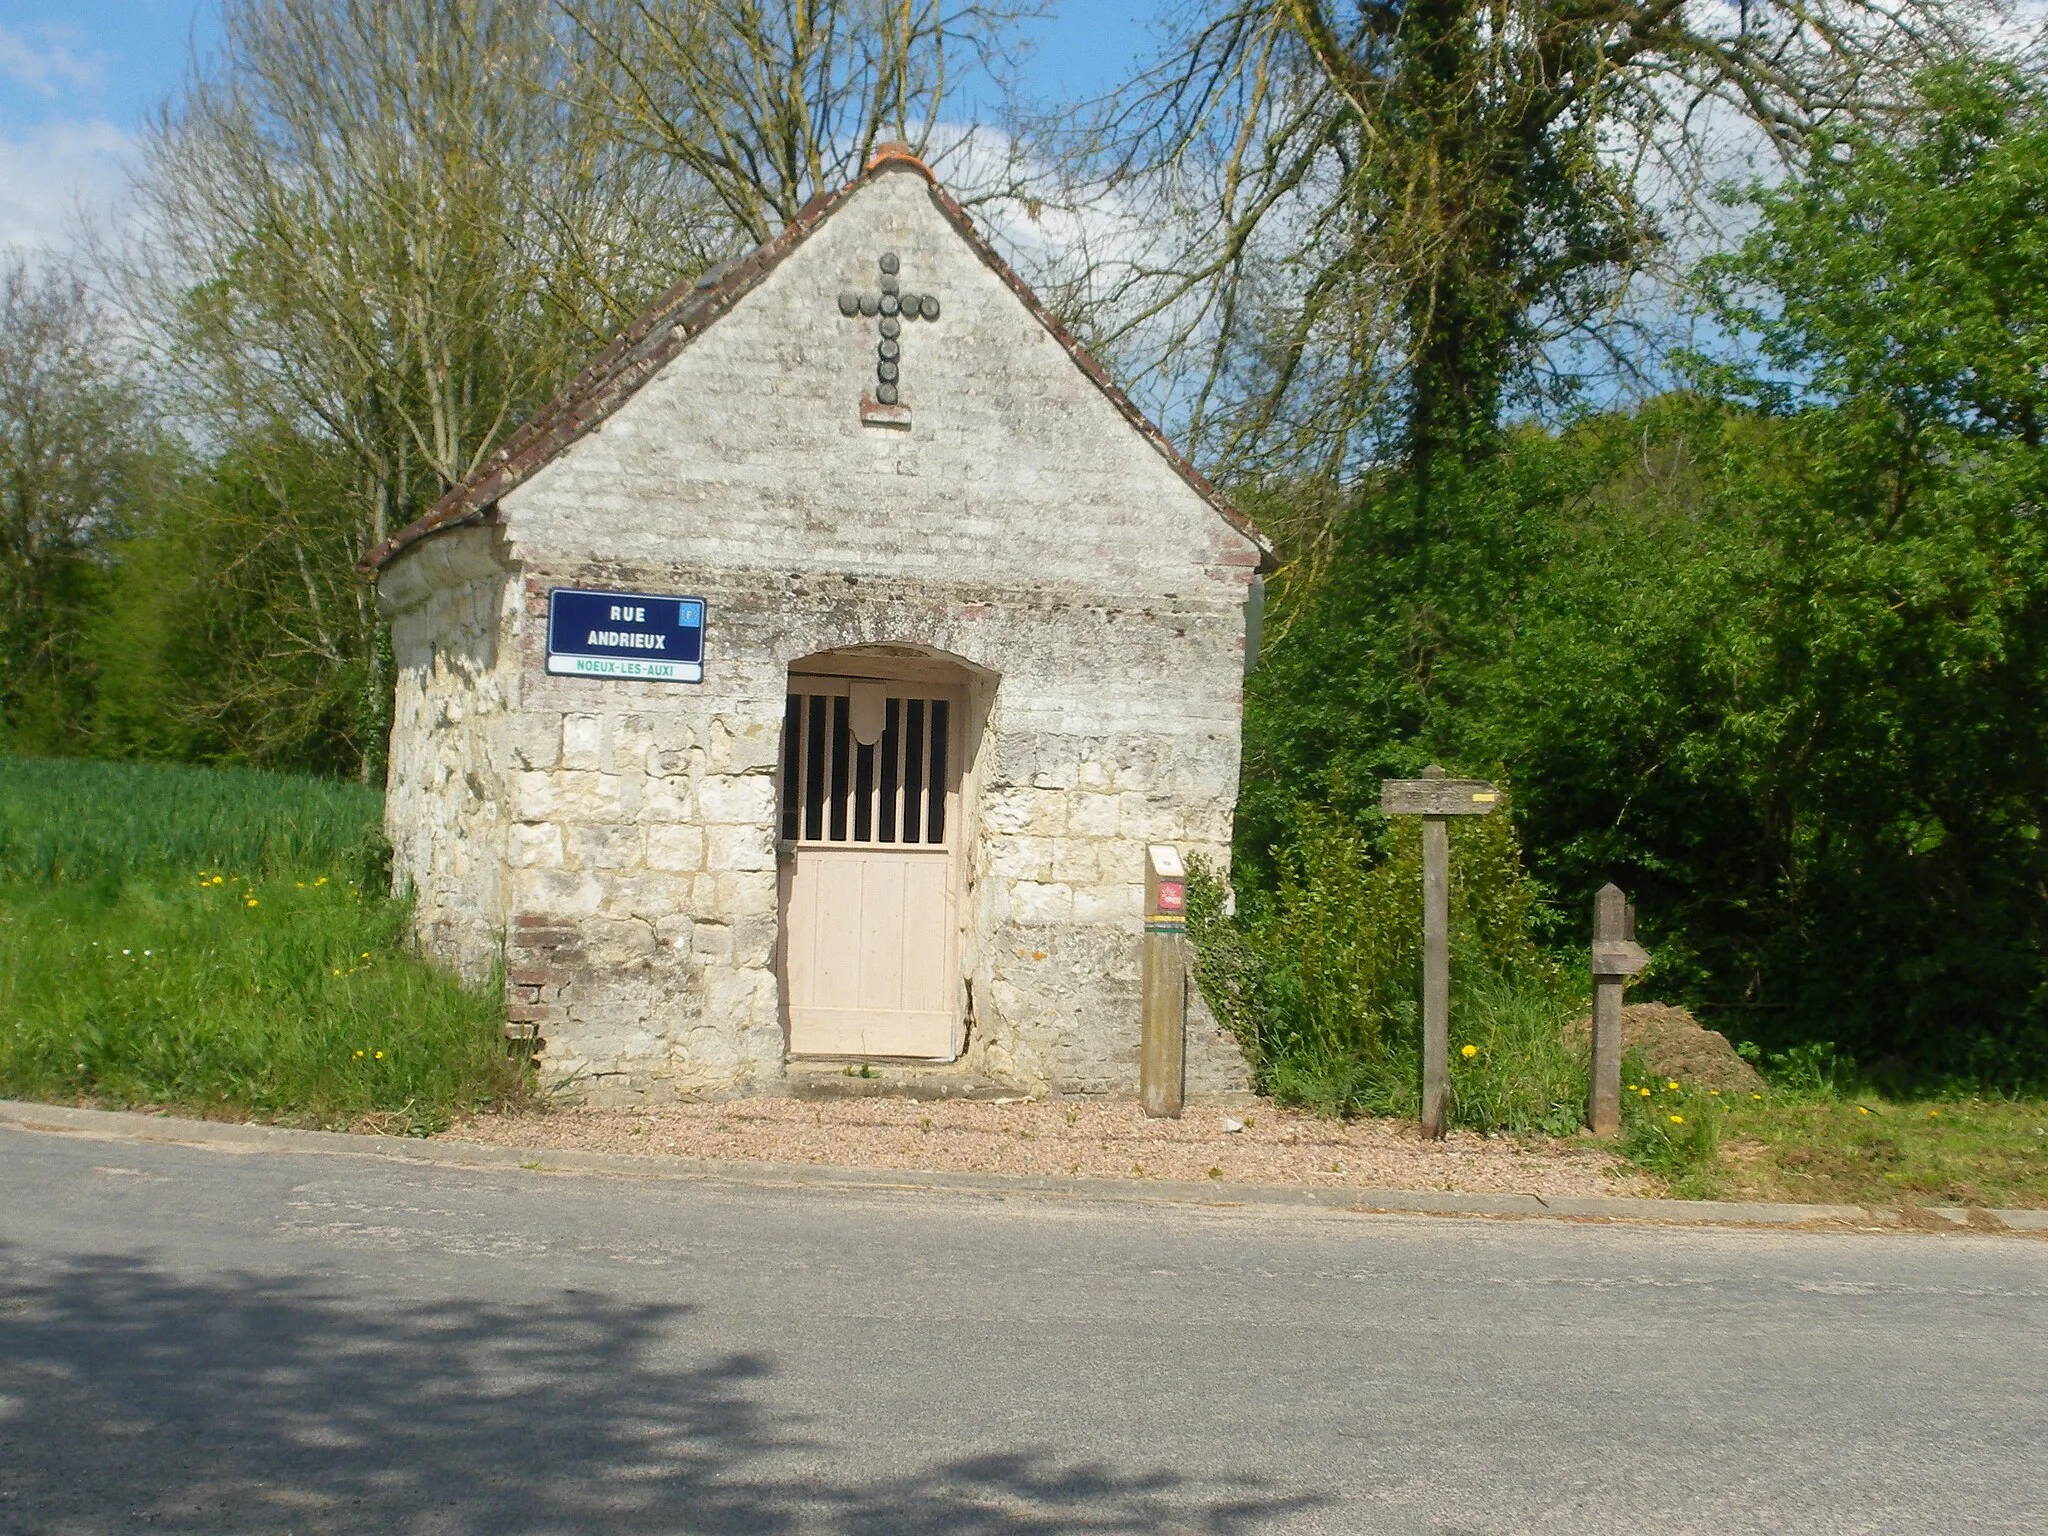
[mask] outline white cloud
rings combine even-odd
[[[0,26],[0,73],[48,98],[55,98],[60,84],[83,90],[97,87],[103,78],[105,58],[104,54],[76,52],[65,37],[74,35],[57,29],[35,28],[35,40],[11,28]]]
[[[135,140],[112,122],[101,119],[43,124],[17,135],[0,137],[0,250],[66,253],[74,243],[82,214],[109,215],[122,200],[126,186],[126,158]]]

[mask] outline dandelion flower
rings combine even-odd
[[[250,897],[246,903],[247,907],[254,908],[260,904],[256,898]]]
[[[322,886],[328,883],[328,877],[322,876],[317,878],[314,884],[317,886]]]
[[[1476,1056],[1477,1052],[1477,1047],[1472,1044],[1467,1044],[1462,1047],[1461,1054],[1465,1059],[1470,1059]]]
[[[1683,1116],[1674,1114],[1669,1117],[1671,1124],[1684,1124]]]
[[[360,1059],[364,1056],[364,1052],[361,1050],[356,1050],[353,1054],[355,1059]]]
[[[1871,1112],[1866,1107],[1859,1105],[1858,1107],[1858,1114],[1867,1115]]]
[[[382,1060],[385,1053],[378,1049],[374,1054],[375,1059]]]
[[[1929,1110],[1929,1118],[1933,1118],[1938,1117],[1938,1111],[1934,1110]]]
[[[337,977],[341,976],[342,972],[340,968],[333,968],[332,974]],[[358,1055],[361,1055],[359,1051]]]
[[[1667,1091],[1677,1091],[1680,1086],[1677,1080],[1674,1079],[1667,1082]]]
[[[214,875],[211,880],[211,884],[218,885],[223,884],[223,877],[219,875]]]
[[[304,889],[306,884],[302,881],[294,883],[297,889]]]
[[[1720,1096],[1720,1090],[1716,1089],[1709,1089],[1710,1096]]]
[[[1761,1100],[1763,1096],[1762,1094],[1753,1092],[1752,1097],[1753,1100]]]
[[[362,952],[360,958],[367,960],[367,959],[371,958],[370,952]]]

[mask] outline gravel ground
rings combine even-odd
[[[489,1144],[732,1160],[892,1169],[1220,1181],[1264,1185],[1311,1185],[1575,1195],[1652,1193],[1651,1186],[1604,1149],[1589,1145],[1453,1134],[1441,1143],[1424,1143],[1409,1122],[1366,1120],[1342,1123],[1273,1107],[1226,1111],[1192,1104],[1181,1121],[1146,1119],[1133,1102],[1039,1100],[1004,1103],[869,1098],[829,1101],[755,1097],[736,1101],[631,1109],[561,1108],[538,1114],[475,1117],[450,1130],[448,1138]],[[1226,1119],[1242,1122],[1239,1132],[1225,1130]]]

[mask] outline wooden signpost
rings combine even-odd
[[[1634,942],[1634,908],[1620,888],[1609,882],[1596,894],[1591,969],[1594,988],[1588,1123],[1596,1135],[1613,1135],[1619,1132],[1621,1013],[1626,978],[1647,966],[1648,954]]]
[[[1447,779],[1441,766],[1430,765],[1419,780],[1382,780],[1381,810],[1388,815],[1420,815],[1423,819],[1423,1041],[1421,1131],[1425,1138],[1439,1139],[1444,1135],[1448,1071],[1449,958],[1448,951],[1448,818],[1457,815],[1486,815],[1495,810],[1501,798],[1496,786],[1484,780]]]
[[[1145,933],[1142,960],[1141,1105],[1146,1116],[1179,1118],[1184,1108],[1186,983],[1183,947],[1186,905],[1186,869],[1177,848],[1164,844],[1148,846],[1145,885]]]

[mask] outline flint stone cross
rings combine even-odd
[[[902,291],[899,280],[899,259],[894,252],[884,253],[878,260],[880,272],[878,291],[870,293],[842,290],[836,299],[842,316],[879,319],[876,401],[883,406],[897,406],[899,398],[902,323],[913,319],[937,320],[941,307],[936,295]]]

